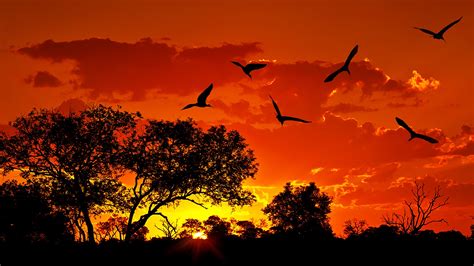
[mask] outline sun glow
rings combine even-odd
[[[193,234],[192,237],[194,239],[207,239],[207,237],[204,232],[197,232]]]

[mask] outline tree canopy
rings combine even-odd
[[[125,205],[129,214],[129,225],[127,229],[127,239],[143,226],[151,216],[158,215],[168,220],[167,216],[161,210],[165,207],[173,206],[182,201],[187,201],[202,207],[207,203],[214,204],[227,203],[232,206],[241,206],[251,204],[254,200],[254,196],[250,192],[243,189],[242,184],[246,179],[253,178],[257,170],[257,166],[252,150],[248,149],[247,145],[241,135],[236,131],[227,131],[224,126],[212,127],[206,132],[199,128],[191,120],[171,122],[150,120],[144,127],[143,133],[136,129],[130,137],[126,139],[121,151],[122,161],[125,168],[134,175],[134,183],[129,192],[129,197]],[[135,219],[136,210],[141,207],[147,210],[144,214]]]
[[[307,185],[299,186],[294,186],[288,182],[284,187],[284,190],[274,197],[271,203],[266,206],[263,210],[273,225],[272,229],[277,235],[281,235],[286,237],[307,238],[315,238],[324,239],[332,237],[332,230],[329,223],[328,215],[331,211],[330,206],[332,199],[326,194],[319,191],[321,190],[312,182]]]

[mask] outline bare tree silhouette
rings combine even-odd
[[[344,227],[343,232],[347,239],[348,238],[355,237],[361,235],[367,228],[368,230],[368,225],[366,221],[362,219],[358,219],[354,218],[355,219],[348,220],[344,222]]]
[[[424,183],[415,182],[415,186],[411,191],[413,196],[412,201],[404,201],[405,206],[402,214],[394,213],[390,216],[383,216],[384,221],[387,225],[396,226],[404,234],[416,234],[424,227],[433,223],[440,223],[442,222],[447,223],[445,219],[431,219],[433,212],[448,204],[449,197],[442,195],[439,185],[435,188],[433,196],[429,200],[424,188]]]
[[[178,225],[179,219],[177,219],[173,222],[170,221],[165,219],[162,219],[160,225],[161,226],[155,225],[154,225],[156,229],[164,234],[164,238],[167,239],[175,239],[177,238],[179,234],[179,230]]]

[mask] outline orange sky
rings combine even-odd
[[[89,103],[119,104],[129,111],[141,111],[147,118],[172,119],[192,117],[203,125],[224,124],[241,132],[255,151],[260,167],[257,179],[247,184],[259,197],[254,206],[233,211],[226,207],[204,210],[187,204],[168,212],[172,218],[198,217],[203,219],[214,213],[245,219],[262,217],[261,209],[286,182],[314,182],[335,198],[330,222],[338,235],[345,219],[364,218],[372,225],[379,225],[382,215],[399,207],[398,203],[409,196],[410,181],[421,178],[431,190],[438,184],[451,199],[450,204],[437,214],[447,218],[449,224],[433,227],[438,230],[456,229],[468,234],[474,211],[474,100],[473,68],[474,5],[472,1],[394,1],[319,1],[216,1],[160,1],[105,1],[0,0],[0,101],[2,108],[0,124],[4,124],[36,107],[52,108],[62,105],[67,107],[77,99]],[[395,116],[401,117],[416,129],[438,138],[441,143],[433,145],[417,140],[407,143],[408,135],[394,121]],[[352,75],[342,74],[331,83],[323,83],[324,78],[342,62],[356,43],[360,47],[351,67]],[[213,81],[215,87],[208,100],[215,108],[180,111],[181,107],[190,102]],[[269,66],[255,73],[252,81],[228,61],[268,60]],[[268,94],[272,94],[283,113],[311,120],[312,124],[277,124]],[[437,31],[462,15],[463,20],[445,34],[446,43],[433,39],[411,27],[418,26]]]

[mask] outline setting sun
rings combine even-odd
[[[193,234],[192,237],[194,239],[207,239],[207,235],[203,232],[197,232]]]

